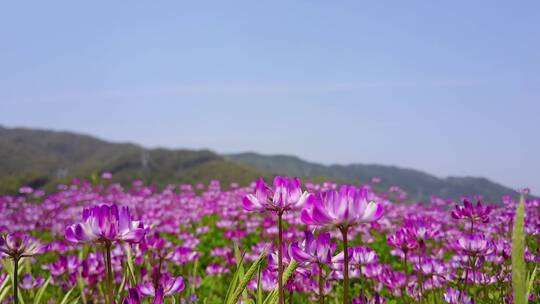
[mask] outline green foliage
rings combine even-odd
[[[39,289],[34,299],[34,303],[37,304],[41,303],[41,300],[45,291],[47,288],[52,278],[53,277],[49,277]]]
[[[295,260],[292,260],[291,262],[285,270],[283,274],[283,281],[284,285],[285,285],[296,269],[298,264]],[[278,302],[278,291],[277,287],[268,295],[263,304],[274,304]]]
[[[525,240],[524,225],[524,215],[525,209],[523,196],[521,196],[516,212],[514,222],[514,226],[512,236],[512,283],[514,304],[525,304],[528,302],[527,297],[527,285],[526,278],[527,272],[524,257]]]
[[[240,277],[240,269],[243,269],[242,262],[238,268],[237,266],[237,271],[235,275],[236,277],[234,291],[231,295],[227,297],[225,303],[228,304],[233,304],[238,302],[238,300],[245,289],[250,280],[252,279],[256,272],[264,261],[267,255],[266,250],[263,250],[259,256],[252,264],[246,272],[243,277]]]

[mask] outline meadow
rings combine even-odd
[[[540,286],[536,270],[540,262],[540,200],[526,195],[507,196],[496,202],[483,202],[481,196],[456,200],[434,197],[428,202],[407,202],[407,193],[397,187],[375,191],[380,180],[375,178],[368,184],[357,186],[302,182],[298,178],[278,177],[273,181],[257,180],[246,187],[238,184],[222,185],[217,180],[207,184],[173,184],[161,189],[136,180],[128,188],[112,182],[110,173],[94,181],[74,180],[49,193],[23,186],[18,195],[0,196],[0,303],[121,303],[125,304],[146,303],[355,303],[540,303]]]

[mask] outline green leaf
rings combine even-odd
[[[25,304],[24,299],[21,292],[19,292],[18,295],[19,302],[20,304],[24,304],[24,302]]]
[[[36,295],[34,299],[34,303],[37,304],[41,303],[41,299],[44,293],[50,282],[52,277],[50,275],[49,277],[39,289],[36,294]]]
[[[121,296],[125,288],[128,278],[127,279],[128,273],[126,272],[124,272],[120,286],[118,288],[116,295],[116,300],[120,302]]]
[[[286,269],[283,274],[283,284],[285,285],[296,269],[298,263],[294,260],[293,259]],[[273,290],[272,290],[265,300],[263,304],[273,304],[277,303],[278,299],[278,287],[277,287]]]
[[[4,288],[0,293],[0,302],[2,302],[7,295],[10,294],[11,288],[12,290],[11,284],[6,284]],[[10,281],[6,279],[5,282]]]
[[[67,304],[69,300],[69,298],[71,294],[74,290],[77,287],[74,287],[68,291],[65,295],[60,303],[61,304]]]
[[[125,247],[124,245],[126,255],[127,267],[128,272],[130,278],[131,286],[136,286],[137,282],[135,268],[133,262],[133,257],[130,245],[128,244],[127,243]]]
[[[261,265],[259,265],[258,270],[257,289],[257,304],[263,304],[264,299],[263,297],[262,278],[261,279],[262,273],[262,269]]]
[[[536,266],[530,275],[529,277],[528,275],[527,286],[527,294],[526,292],[527,298],[533,291],[533,286],[536,275],[537,269],[537,267]]]
[[[513,298],[515,304],[527,304],[528,300],[527,297],[526,266],[524,258],[525,239],[524,226],[524,198],[522,194],[518,205],[516,211],[512,236],[512,276]]]
[[[243,264],[240,263],[239,265],[238,260],[239,262],[242,256],[242,255],[239,248],[237,243],[235,241],[234,244],[234,250],[235,260],[237,261],[237,266],[239,270],[239,278],[243,278],[244,276],[244,269]],[[247,301],[247,292],[244,290],[243,294],[242,292],[244,302]]]
[[[230,298],[228,298],[227,304],[233,304],[237,303],[240,296],[244,291],[247,285],[254,275],[257,270],[264,261],[267,255],[266,250],[263,250],[259,256],[253,263],[249,269],[247,271],[241,280],[236,288],[236,289]]]
[[[237,283],[238,283],[240,271],[240,267],[237,267],[237,268],[229,285],[226,295],[224,303],[229,303],[229,301],[232,296],[232,295],[236,288]],[[241,265],[243,262],[243,257],[242,255],[241,259],[236,263]]]
[[[74,300],[69,303],[71,304],[78,304],[79,302],[80,296],[76,297],[78,298],[72,299]]]

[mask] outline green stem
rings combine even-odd
[[[406,289],[408,284],[408,280],[407,261],[407,250],[403,250],[404,254],[403,268],[404,270],[405,278],[405,282],[403,287],[401,288],[402,292],[402,298],[406,301],[404,302],[408,303],[408,299],[406,295]]]
[[[107,276],[107,299],[106,303],[109,304],[114,304],[114,291],[113,278],[113,274],[111,256],[111,244],[112,243],[108,242],[105,245],[106,262]]]
[[[283,254],[282,249],[283,239],[283,235],[282,218],[283,212],[281,211],[279,212],[278,213],[278,302],[279,304],[283,304],[284,302],[283,277],[282,279],[283,273]]]
[[[343,287],[343,304],[348,304],[350,303],[349,296],[349,263],[348,242],[348,227],[342,227],[341,229],[344,248],[344,269],[343,274],[344,278]]]
[[[320,263],[318,264],[319,268],[319,290],[319,304],[324,304],[324,283],[323,269],[323,265]]]
[[[14,266],[13,280],[14,284],[13,285],[14,303],[17,304],[19,303],[18,294],[18,266],[19,258],[13,258]]]

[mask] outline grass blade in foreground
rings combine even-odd
[[[254,275],[257,270],[264,261],[267,255],[266,250],[263,250],[257,259],[258,260],[255,260],[251,266],[247,271],[244,276],[239,283],[231,297],[228,299],[227,304],[233,304],[237,303],[240,296],[244,291],[247,285]]]
[[[284,284],[286,284],[288,280],[292,275],[296,269],[298,263],[294,260],[292,260],[288,267],[286,269],[283,274],[283,280]],[[276,288],[268,295],[263,304],[273,304],[277,303],[278,299],[278,289]]]
[[[512,237],[512,276],[513,298],[515,304],[527,304],[527,299],[526,290],[527,286],[526,279],[527,274],[526,271],[526,266],[524,258],[524,245],[525,241],[524,226],[524,197],[523,194],[517,207],[514,221],[514,225]]]

